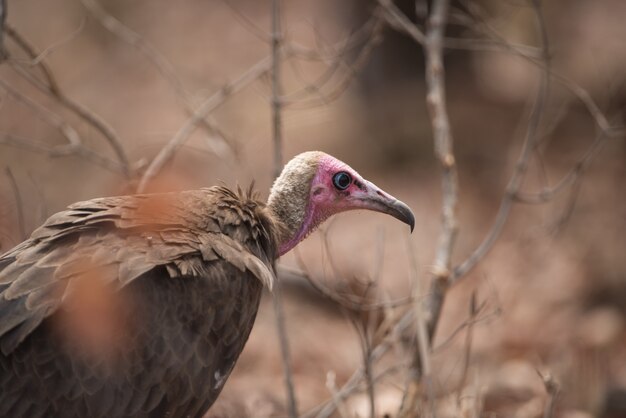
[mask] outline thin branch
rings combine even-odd
[[[267,73],[271,68],[272,61],[271,56],[263,59],[248,69],[238,77],[224,86],[204,101],[193,114],[190,118],[189,117],[165,146],[164,146],[150,163],[140,180],[137,190],[140,193],[144,191],[149,183],[163,168],[174,156],[183,144],[188,140],[191,135],[206,116],[225,103],[226,99],[235,94],[260,77]]]
[[[115,153],[118,159],[122,174],[129,178],[131,174],[131,169],[127,155],[120,139],[117,134],[111,126],[97,115],[78,103],[69,98],[62,93],[50,70],[43,62],[39,62],[38,67],[42,70],[48,84],[43,82],[28,71],[18,62],[9,62],[15,72],[43,93],[50,96],[81,119],[86,122],[100,133],[109,144]],[[31,58],[35,59],[38,55],[34,48],[22,37],[14,30],[7,30],[7,34],[13,38],[16,42]]]
[[[467,378],[470,365],[471,353],[473,334],[473,325],[477,316],[480,312],[480,308],[477,304],[476,292],[473,291],[470,300],[469,319],[466,334],[464,355],[463,356],[463,370],[457,388],[457,405],[459,405],[462,391],[467,381]]]
[[[82,157],[105,169],[115,173],[123,173],[123,168],[118,161],[107,158],[85,147],[81,144],[74,146],[69,145],[49,146],[41,142],[5,133],[0,132],[0,143],[34,152],[46,154],[52,158],[63,157],[72,155]]]
[[[394,326],[394,328],[372,351],[371,356],[372,362],[376,362],[388,352],[394,345],[395,336],[403,333],[412,325],[415,313],[411,310],[400,318]],[[343,386],[335,393],[335,399],[344,400],[352,393],[359,388],[364,377],[364,371],[362,366],[356,370]],[[329,400],[312,409],[303,415],[302,418],[328,418],[335,412],[335,404],[333,400]]]
[[[478,262],[483,259],[493,246],[500,234],[508,217],[510,210],[521,187],[528,168],[529,161],[539,136],[539,129],[549,93],[549,84],[551,73],[548,54],[549,46],[540,1],[532,0],[533,6],[540,35],[545,63],[541,75],[539,89],[532,108],[528,127],[523,145],[512,175],[508,183],[493,225],[481,243],[467,259],[454,268],[451,280],[453,282],[464,276],[475,267]]]
[[[416,327],[416,343],[410,348],[414,351],[413,356],[412,365],[409,371],[409,379],[398,414],[399,417],[412,417],[417,414],[418,402],[424,387],[426,387],[429,403],[433,412],[434,410],[434,397],[431,376],[431,343],[427,327],[427,319],[425,318],[424,305],[420,302],[422,289],[417,262],[414,249],[411,241],[408,237],[407,242],[407,246],[410,264],[410,273],[413,296],[415,301],[413,309]]]
[[[194,107],[181,81],[175,72],[170,62],[153,46],[137,33],[130,29],[108,12],[104,8],[97,0],[81,0],[84,6],[97,20],[101,25],[124,42],[136,49],[152,63],[157,70],[173,89],[176,94],[183,102],[186,112],[191,116],[194,112]],[[230,153],[233,153],[232,147],[215,123],[207,118],[199,122],[208,131],[212,138],[219,138],[222,145],[226,145]]]
[[[519,191],[514,195],[513,199],[517,202],[528,204],[542,204],[551,201],[561,192],[569,186],[574,185],[584,173],[593,158],[599,151],[608,138],[602,131],[584,154],[574,165],[572,169],[568,172],[552,187],[547,187],[536,193],[527,193]]]
[[[464,321],[460,324],[441,342],[436,346],[432,348],[432,353],[438,353],[442,351],[447,348],[458,335],[465,329],[469,327],[472,327],[477,324],[488,321],[489,319],[497,317],[501,315],[502,309],[499,307],[494,308],[492,311],[486,313],[481,316],[478,315],[484,308],[486,306],[486,302],[482,302],[477,309],[477,315],[474,319],[471,318]]]
[[[25,240],[28,236],[26,229],[24,214],[24,209],[21,194],[16,180],[11,169],[8,166],[5,170],[5,173],[8,179],[14,196],[17,215],[18,225],[21,241]]]
[[[39,56],[39,52],[23,37],[14,29],[9,25],[5,25],[5,32],[17,45],[36,65],[41,72],[45,79],[47,86],[54,95],[58,95],[60,90],[52,72],[48,65],[44,61],[35,59]]]
[[[96,0],[80,0],[83,5],[96,20],[99,23],[110,32],[129,45],[135,48],[151,62],[174,89],[177,94],[187,100],[187,94],[180,80],[168,60],[155,48],[138,34],[129,28],[116,18],[105,10],[103,6]]]
[[[82,142],[79,135],[75,129],[71,126],[61,117],[33,100],[27,96],[16,90],[8,83],[1,79],[0,80],[0,87],[3,89],[15,100],[29,108],[42,120],[57,129],[67,141],[70,147],[75,147],[81,144]]]
[[[385,12],[384,16],[388,23],[395,29],[407,34],[415,40],[419,44],[424,46],[427,42],[427,37],[417,26],[413,24],[399,8],[394,4],[392,0],[378,0],[378,4],[380,4]]]
[[[516,45],[507,41],[497,30],[487,23],[477,2],[465,2],[467,8],[475,19],[481,26],[485,35],[498,42],[505,48],[534,65],[539,67],[543,70],[549,72],[551,79],[559,83],[576,96],[581,103],[585,106],[599,128],[609,136],[616,136],[623,135],[624,127],[615,127],[610,124],[605,116],[593,99],[587,90],[568,78],[558,73],[552,71],[552,68],[546,68],[545,60],[549,57],[548,50],[543,46],[539,55],[525,53],[522,49],[518,49]],[[543,39],[547,34],[545,30],[540,30],[540,36],[542,36],[542,43],[547,37]],[[532,1],[533,9],[536,12],[539,5],[533,0]]]
[[[539,370],[536,370],[537,373],[542,380],[545,389],[548,396],[548,399],[544,408],[543,418],[553,418],[556,407],[556,402],[560,393],[560,385],[551,373],[542,374]]]
[[[363,370],[367,396],[369,402],[370,418],[375,418],[376,414],[375,391],[375,385],[373,373],[372,348],[372,341],[370,331],[370,326],[374,316],[370,314],[368,324],[361,316],[349,316],[350,322],[356,331],[359,338],[362,353],[362,366]],[[369,291],[369,288],[363,293],[366,298]]]
[[[14,60],[28,66],[38,66],[50,55],[58,49],[64,46],[70,42],[76,39],[80,33],[84,30],[86,20],[87,19],[83,18],[80,23],[78,27],[64,38],[48,46],[36,56],[31,58],[28,60],[22,60],[15,58]]]
[[[342,308],[352,312],[365,312],[377,310],[382,310],[409,305],[413,300],[412,296],[404,297],[382,302],[369,302],[365,301],[361,298],[349,293],[340,293],[334,289],[328,288],[313,278],[311,273],[296,247],[293,251],[300,269],[291,268],[280,265],[278,267],[279,275],[283,276],[287,274],[291,275],[295,278],[305,279],[312,287],[316,291],[331,302],[336,304]]]
[[[48,216],[48,208],[46,200],[41,186],[35,178],[32,173],[29,172],[29,177],[34,187],[38,197],[39,203],[39,210],[38,223],[44,223]]]
[[[330,393],[331,393],[333,402],[334,402],[335,406],[339,413],[341,418],[349,418],[348,412],[345,409],[345,405],[343,401],[337,394],[338,390],[336,384],[336,374],[332,371],[328,371],[326,381],[326,386]]]
[[[12,145],[23,146],[32,150],[47,153],[52,156],[56,156],[69,155],[73,154],[86,157],[101,166],[116,172],[126,173],[125,166],[115,161],[111,160],[84,146],[78,132],[61,117],[12,87],[12,86],[0,78],[0,88],[4,89],[13,99],[32,109],[35,114],[41,119],[58,130],[67,141],[66,145],[55,147],[49,147],[33,141],[25,140],[9,135],[4,135],[0,140],[1,141]]]
[[[426,79],[427,91],[426,95],[427,107],[430,115],[435,147],[435,152],[442,170],[442,203],[441,216],[442,227],[439,238],[434,262],[433,274],[438,281],[449,280],[452,251],[457,231],[456,208],[458,200],[458,184],[456,160],[453,147],[453,139],[450,126],[446,102],[445,77],[442,40],[444,35],[449,4],[447,0],[438,0],[433,5],[432,13],[427,23],[427,41],[425,46],[426,62]],[[433,330],[428,330],[431,335]]]
[[[338,57],[331,65],[327,73],[322,75],[315,83],[320,83],[313,87],[310,83],[302,89],[298,91],[291,93],[288,97],[283,99],[283,104],[291,109],[306,109],[322,105],[326,105],[338,99],[344,93],[358,73],[367,63],[375,47],[379,45],[382,39],[382,33],[384,26],[379,12],[375,10],[372,25],[371,32],[351,64],[345,61],[345,53],[338,52],[334,54]],[[320,84],[325,84],[330,82],[332,74],[341,66],[347,71],[342,79],[338,80],[329,92],[322,93]],[[297,96],[303,93],[309,93],[312,91],[320,97],[308,100],[297,100]],[[327,47],[334,50],[334,46],[330,45]]]
[[[264,31],[263,29],[256,25],[254,21],[248,17],[235,6],[231,2],[230,0],[222,0],[222,3],[230,9],[241,25],[245,28],[252,34],[259,39],[267,44],[272,44],[272,36]]]
[[[281,110],[282,106],[281,99],[282,92],[281,81],[281,46],[283,41],[280,20],[280,0],[272,0],[272,15],[271,60],[271,82],[272,98],[271,102],[272,118],[272,127],[274,168],[273,177],[275,179],[279,176],[282,169],[283,161],[282,151],[283,147],[282,130],[282,115]]]
[[[272,0],[272,13],[271,74],[272,99],[271,103],[272,119],[272,131],[274,155],[273,166],[273,179],[278,178],[282,169],[282,130],[281,79],[281,63],[282,35],[280,9],[280,0]],[[289,343],[287,333],[280,284],[277,280],[272,295],[276,324],[282,359],[287,398],[287,410],[290,418],[298,418],[298,412],[294,386]]]
[[[424,46],[426,61],[426,100],[432,128],[435,153],[442,171],[442,190],[441,229],[431,273],[433,277],[430,294],[426,302],[427,318],[422,315],[422,305],[415,302],[416,319],[418,323],[417,343],[419,355],[414,356],[410,374],[410,380],[398,416],[403,417],[410,417],[416,414],[422,386],[426,383],[432,412],[435,413],[430,379],[430,370],[429,353],[447,290],[451,282],[451,258],[457,231],[456,209],[458,200],[458,177],[452,137],[446,102],[445,79],[445,72],[443,60],[443,45],[448,16],[449,0],[437,0],[432,3],[432,10],[427,21],[426,35],[422,33],[394,4],[387,0],[379,0],[379,4],[384,6],[388,23],[409,34],[415,41]]]

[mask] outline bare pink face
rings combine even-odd
[[[332,215],[349,210],[360,209],[370,210],[388,214],[408,224],[413,231],[415,221],[413,214],[408,206],[382,190],[372,183],[364,179],[351,167],[339,160],[329,155],[323,155],[318,163],[317,172],[312,181],[309,202],[303,223],[300,229],[292,239],[281,247],[280,253],[284,254],[310,233],[325,220]]]

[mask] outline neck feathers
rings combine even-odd
[[[314,151],[304,153],[291,160],[284,168],[281,174],[275,181],[272,187],[268,201],[268,206],[272,211],[277,220],[283,224],[284,230],[279,239],[279,252],[282,256],[306,236],[306,231],[302,231],[309,209],[311,184],[317,172],[318,162],[323,153]]]

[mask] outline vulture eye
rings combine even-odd
[[[351,177],[348,173],[344,172],[339,172],[333,176],[333,183],[335,187],[339,190],[346,190],[352,181]]]

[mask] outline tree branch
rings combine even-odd
[[[271,56],[265,58],[258,62],[232,81],[224,86],[204,101],[193,114],[190,118],[187,119],[177,132],[159,152],[148,166],[141,179],[138,186],[137,190],[140,194],[145,191],[148,184],[163,168],[174,156],[179,149],[189,138],[198,126],[210,113],[224,104],[227,98],[236,93],[260,77],[268,72],[271,68],[272,61]]]
[[[272,0],[271,20],[272,24],[271,49],[271,86],[272,96],[271,103],[273,148],[274,152],[273,159],[273,179],[277,178],[280,174],[283,166],[282,147],[282,134],[281,71],[281,65],[282,35],[280,9],[280,0]],[[286,327],[281,290],[279,281],[277,279],[272,295],[276,324],[282,359],[287,398],[287,410],[290,418],[298,418],[298,412],[294,386],[289,343]]]

